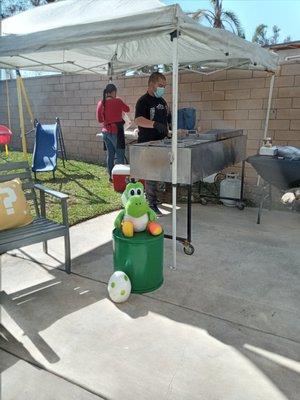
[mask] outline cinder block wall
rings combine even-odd
[[[185,72],[180,73],[179,94],[179,107],[195,107],[197,111],[197,125],[199,130],[204,130],[216,128],[234,128],[243,129],[248,136],[247,149],[247,155],[254,154],[258,149],[263,133],[266,114],[270,80],[270,75],[264,72],[241,70],[228,70],[208,76]],[[69,157],[90,161],[103,163],[105,156],[102,145],[96,137],[99,127],[95,117],[96,105],[108,80],[95,75],[69,75],[31,78],[24,80],[31,102],[34,114],[42,122],[53,122],[58,115],[61,119],[66,146]],[[272,103],[268,135],[272,137],[275,144],[285,145],[300,146],[300,63],[283,64],[276,75]],[[130,114],[133,119],[135,104],[139,96],[146,92],[147,78],[138,77],[115,79],[120,95],[130,106],[132,111]],[[15,149],[20,149],[20,133],[15,80],[8,83],[12,118],[12,129],[14,133],[13,145]],[[5,82],[0,82],[0,119],[2,124],[7,124],[6,91]],[[247,183],[253,183],[257,177],[255,173],[248,165],[247,170]],[[171,108],[171,75],[167,75],[168,82],[166,98]],[[26,129],[31,130],[30,121],[26,115]],[[29,141],[29,148],[32,149],[33,137]]]

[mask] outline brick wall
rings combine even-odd
[[[248,136],[247,149],[247,155],[254,154],[259,146],[259,142],[263,135],[270,81],[270,75],[264,72],[241,70],[228,70],[208,76],[192,73],[180,72],[179,95],[179,107],[195,107],[197,111],[197,123],[198,129],[203,130],[218,128],[234,128],[243,129]],[[99,128],[95,118],[95,108],[107,80],[94,75],[72,75],[68,76],[59,76],[41,77],[25,79],[25,83],[31,102],[34,114],[42,122],[53,122],[57,115],[61,118],[67,151],[69,156],[74,158],[98,162],[104,162],[104,154],[102,145],[96,137]],[[276,76],[271,110],[268,136],[271,136],[276,144],[300,146],[300,63],[291,63],[282,65]],[[147,78],[135,77],[115,80],[120,95],[130,106],[133,111],[137,98],[144,93],[147,85]],[[13,146],[20,149],[18,113],[15,81],[10,81],[9,89],[12,117],[12,128],[14,135]],[[7,124],[5,84],[0,82],[0,119],[2,124]],[[167,75],[168,82],[166,98],[171,107],[171,75]],[[247,166],[247,182],[255,182],[256,174],[251,168]],[[28,131],[31,127],[30,120],[26,116],[26,127]],[[33,144],[33,137],[29,141],[29,149]]]

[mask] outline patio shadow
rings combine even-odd
[[[22,336],[26,336],[33,345],[49,363],[53,364],[58,362],[60,358],[48,344],[42,333],[53,324],[66,316],[92,304],[99,301],[99,293],[86,288],[77,283],[77,279],[70,279],[65,273],[58,270],[49,270],[51,276],[49,281],[41,283],[13,293],[8,295],[5,291],[0,292],[0,301],[2,306],[5,311],[13,321],[23,332]],[[5,328],[5,337],[0,337],[0,347],[20,356],[29,361],[33,360],[28,351],[24,351],[24,346],[19,346],[20,342],[14,338],[11,332],[14,328],[10,326]]]

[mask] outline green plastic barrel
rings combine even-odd
[[[163,282],[163,262],[164,240],[163,233],[157,236],[153,236],[146,232],[135,233],[131,238],[125,237],[119,229],[115,229],[113,232],[113,249],[114,271],[122,271],[126,273],[130,279],[133,293],[143,293],[155,290],[161,286]]]

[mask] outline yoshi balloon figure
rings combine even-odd
[[[120,212],[115,221],[115,228],[121,229],[125,237],[132,237],[135,232],[141,232],[147,229],[150,234],[155,236],[162,233],[162,228],[156,221],[157,217],[154,211],[149,206],[145,197],[143,183],[132,180],[127,185],[122,197],[122,202],[125,208]]]

